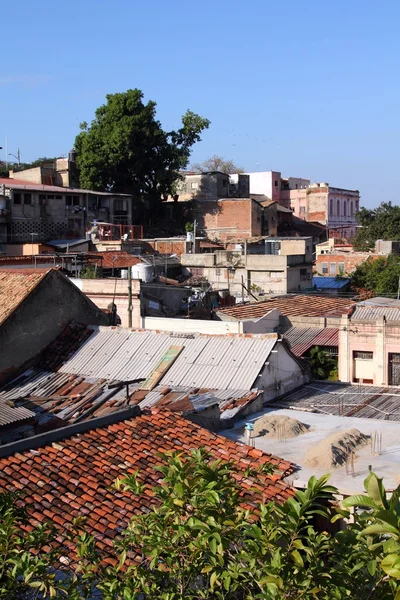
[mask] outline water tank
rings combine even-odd
[[[75,148],[72,148],[69,153],[68,156],[69,163],[70,162],[75,162],[76,160],[76,153]]]
[[[127,279],[128,277],[128,270],[126,269],[121,269],[121,278],[123,279]]]
[[[189,242],[193,242],[193,232],[188,231],[187,234],[187,236],[186,241]]]
[[[147,283],[153,281],[154,277],[154,270],[152,265],[148,265],[143,263],[139,263],[131,267],[131,273],[133,279],[140,279],[143,283]]]

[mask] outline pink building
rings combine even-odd
[[[306,188],[290,190],[290,207],[292,208],[294,215],[306,221],[313,221],[326,225],[330,237],[338,237],[353,238],[356,232],[357,222],[355,215],[359,208],[360,195],[358,190],[347,190],[339,188],[335,188],[324,182],[312,184]]]
[[[350,317],[346,316],[342,318],[339,330],[339,379],[344,382],[367,384],[372,384],[376,386],[400,386],[400,305],[398,301],[386,298],[375,298],[364,303],[359,303]]]

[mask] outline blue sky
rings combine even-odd
[[[278,2],[269,0],[188,2],[183,0],[116,0],[109,2],[86,0],[64,2],[21,0],[2,6],[2,58],[0,70],[0,145],[4,147],[4,135],[8,136],[9,153],[20,147],[22,160],[65,154],[71,147],[81,121],[90,121],[96,107],[103,103],[106,94],[137,87],[143,90],[145,98],[157,101],[159,118],[166,129],[178,127],[181,115],[189,108],[212,120],[211,126],[193,152],[193,162],[217,154],[233,159],[247,170],[280,170],[284,176],[306,177],[340,187],[360,188],[363,205],[373,206],[384,200],[398,201],[398,187],[400,120],[400,38],[399,34],[400,4],[394,0],[379,2],[353,0],[329,2],[303,0]]]

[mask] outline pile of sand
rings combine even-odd
[[[264,436],[286,438],[292,438],[305,433],[310,429],[310,426],[303,423],[295,419],[285,415],[266,415],[257,420],[254,424],[254,437],[258,436],[262,437]]]
[[[370,436],[362,434],[358,429],[351,429],[350,430],[337,432],[332,434],[322,441],[317,444],[307,452],[304,458],[304,464],[309,467],[317,469],[331,469],[345,464],[346,462],[356,450],[366,445],[370,441]]]

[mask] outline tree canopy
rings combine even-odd
[[[138,88],[121,93],[106,95],[107,102],[96,110],[94,119],[90,125],[82,122],[81,131],[75,139],[80,186],[87,189],[106,190],[132,194],[136,200],[144,200],[150,206],[174,193],[176,181],[180,178],[180,171],[187,166],[193,145],[200,140],[202,131],[209,127],[210,121],[188,110],[183,116],[181,128],[171,131],[164,131],[156,117],[156,103],[152,101],[144,102],[143,94]]]
[[[361,294],[372,292],[379,296],[394,296],[398,291],[400,272],[400,256],[392,254],[387,256],[383,256],[375,259],[370,258],[363,263],[358,265],[351,278],[352,288]]]
[[[244,169],[236,165],[233,160],[224,158],[217,155],[213,155],[208,159],[201,163],[195,163],[190,166],[190,169],[194,171],[198,171],[202,173],[208,172],[219,171],[227,174],[240,173],[244,173]]]
[[[379,239],[388,240],[400,240],[400,206],[394,205],[390,202],[383,202],[375,209],[371,209],[361,208],[357,215],[357,219],[361,227],[357,228],[357,232],[353,241],[354,246],[356,250],[365,251],[374,249],[375,242]]]
[[[110,552],[112,566],[102,564],[94,536],[85,530],[85,521],[78,517],[69,533],[69,546],[77,548],[73,564],[65,555],[67,547],[55,544],[56,533],[52,525],[26,530],[27,515],[9,495],[0,495],[0,597],[10,599],[32,598],[32,592],[38,592],[41,598],[55,597],[76,600],[101,596],[105,600],[246,600],[255,599],[278,600],[300,599],[307,600],[398,600],[400,596],[400,485],[388,499],[381,479],[371,472],[364,482],[366,494],[349,497],[339,509],[334,499],[336,489],[328,485],[328,476],[310,479],[304,492],[299,490],[282,505],[272,502],[251,508],[244,506],[238,477],[233,464],[211,459],[204,451],[197,450],[188,456],[170,452],[163,456],[164,465],[159,467],[162,483],[154,492],[154,504],[150,511],[135,515]],[[145,475],[136,472],[115,483],[115,489],[141,497]],[[357,507],[352,519],[343,530],[333,529],[331,523],[350,516],[351,507]],[[272,471],[269,464],[263,466],[263,476]],[[257,472],[249,471],[249,476],[256,478]]]

